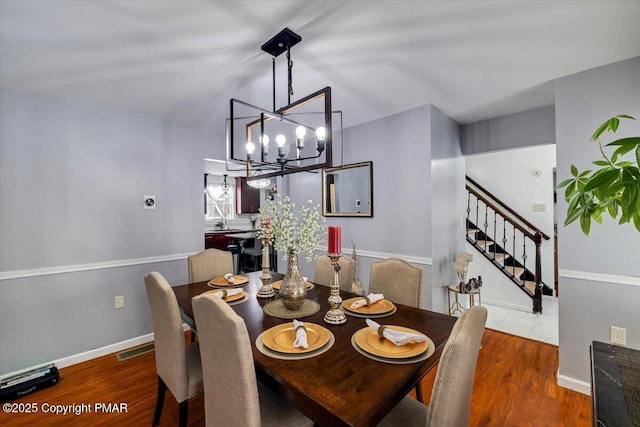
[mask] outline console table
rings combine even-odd
[[[593,425],[611,427],[640,426],[640,350],[593,341],[591,347],[591,380],[593,411]]]

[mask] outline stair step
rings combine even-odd
[[[525,269],[521,267],[505,266],[505,272],[506,270],[509,274],[513,274],[513,276],[517,278],[524,273]]]
[[[537,282],[533,281],[525,280],[524,283],[525,288],[526,288],[533,293],[535,293],[536,283]]]
[[[490,257],[494,259],[496,260],[494,261],[500,262],[504,261],[504,259],[510,256],[510,255],[503,253],[498,252],[498,253],[489,252]]]
[[[470,235],[477,233],[479,230],[475,228],[468,228],[467,230],[467,234]]]
[[[487,247],[491,246],[494,242],[490,240],[476,240],[475,242],[479,247],[484,248],[486,243],[486,247]]]

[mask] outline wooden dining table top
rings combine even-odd
[[[390,316],[375,319],[379,324],[403,326],[417,330],[428,336],[435,343],[435,352],[426,360],[409,364],[393,364],[376,361],[361,354],[352,346],[351,338],[354,333],[366,326],[365,319],[347,315],[347,322],[341,325],[331,325],[324,322],[324,315],[329,309],[328,299],[331,288],[317,284],[308,292],[307,299],[320,303],[320,312],[297,320],[323,325],[335,335],[335,344],[327,351],[317,356],[301,360],[281,360],[266,355],[258,350],[255,343],[258,336],[264,331],[274,326],[291,321],[272,317],[263,312],[263,306],[274,299],[257,299],[256,294],[261,284],[259,279],[261,272],[247,273],[250,282],[243,288],[251,295],[247,301],[232,306],[235,312],[244,319],[250,336],[258,379],[284,396],[318,425],[330,427],[349,426],[355,427],[374,426],[433,368],[437,366],[442,350],[456,319],[450,316],[430,311],[397,304],[397,311]],[[205,281],[172,287],[186,322],[193,325],[192,297],[212,289]],[[272,273],[272,282],[281,279],[282,274]],[[341,291],[343,300],[356,295]]]

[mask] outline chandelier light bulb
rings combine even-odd
[[[324,151],[325,145],[325,141],[326,131],[324,127],[318,127],[316,130],[316,135],[317,139],[316,146],[318,152],[321,153]]]
[[[269,152],[269,142],[270,140],[268,135],[266,134],[264,134],[260,136],[260,142],[261,142],[263,147],[263,151],[264,155],[267,155]]]
[[[253,142],[249,141],[246,144],[247,160],[249,161],[253,161],[254,157],[255,148],[255,144]]]
[[[280,134],[276,136],[276,143],[279,149],[283,149],[285,145],[286,141],[286,137],[282,134]]]
[[[303,126],[298,126],[295,131],[296,133],[297,138],[304,138],[306,134],[306,128]]]

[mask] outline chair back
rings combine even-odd
[[[330,258],[326,255],[318,255],[316,262],[314,272],[313,282],[322,285],[329,286],[333,283],[334,272]],[[340,289],[351,292],[352,284],[355,277],[355,270],[356,264],[354,260],[345,256],[340,256],[338,263],[341,267],[338,274]]]
[[[188,383],[187,360],[184,333],[177,300],[174,293],[166,279],[159,272],[152,272],[144,276],[146,290],[151,312],[155,343],[155,355],[157,372],[179,403],[188,398]]]
[[[193,283],[197,282],[208,281],[216,277],[222,276],[227,273],[234,273],[233,258],[231,252],[217,249],[207,249],[198,253],[188,257],[189,282]]]
[[[221,299],[212,295],[201,295],[193,298],[193,309],[199,337],[204,383],[205,408],[206,426],[240,427],[260,427],[261,423],[259,397],[251,344],[245,322]]]
[[[451,334],[442,352],[433,388],[427,416],[427,426],[469,426],[471,398],[477,360],[487,316],[487,309],[478,305],[464,311],[453,327]]]
[[[396,303],[416,307],[420,307],[423,270],[410,264],[406,261],[399,259],[392,258],[372,263],[371,266],[369,284],[369,292],[374,293],[383,293],[385,298]]]

